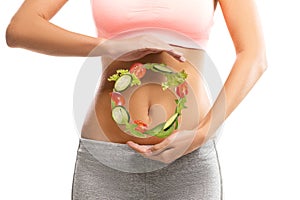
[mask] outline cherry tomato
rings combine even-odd
[[[146,68],[144,68],[142,63],[137,62],[137,63],[132,64],[129,71],[130,73],[134,73],[139,79],[143,77],[144,76],[146,72]]]
[[[188,86],[186,81],[185,81],[179,85],[175,88],[176,94],[181,98],[182,98],[186,95],[188,94]]]
[[[140,120],[134,120],[134,123],[138,125],[135,129],[136,130],[140,131],[141,132],[145,132],[147,129],[148,128],[147,124],[146,124]]]
[[[112,100],[114,101],[116,105],[124,105],[125,103],[125,99],[122,95],[121,93],[117,92],[111,92],[109,93],[110,95]]]

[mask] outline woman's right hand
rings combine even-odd
[[[108,56],[115,59],[122,61],[130,61],[139,59],[149,54],[154,53],[158,53],[162,51],[165,51],[178,60],[183,62],[186,60],[181,52],[176,51],[173,47],[166,43],[156,37],[148,35],[142,35],[124,39],[104,39],[94,51],[95,54],[100,54],[104,56]],[[97,52],[101,50],[101,53]]]

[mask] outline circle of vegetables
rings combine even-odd
[[[179,72],[175,72],[162,63],[144,63],[146,64],[139,63],[135,63],[131,66],[130,71],[127,69],[119,69],[115,71],[118,73],[111,75],[108,79],[108,81],[117,81],[121,76],[125,75],[129,75],[132,77],[130,87],[141,84],[141,82],[137,75],[133,69],[134,65],[138,65],[148,70],[153,70],[151,71],[160,73],[165,76],[167,80],[161,84],[163,91],[170,87],[176,87],[175,90],[179,98],[175,100],[176,104],[176,108],[174,113],[169,119],[173,117],[173,120],[175,114],[176,119],[168,129],[163,129],[166,122],[163,122],[151,129],[147,130],[147,124],[146,124],[140,120],[134,120],[134,123],[131,123],[126,120],[122,120],[122,124],[126,126],[126,131],[128,131],[135,136],[141,138],[145,138],[149,135],[164,138],[168,136],[175,130],[177,130],[178,126],[178,118],[181,114],[181,110],[188,107],[184,105],[186,102],[186,94],[188,93],[187,88],[187,83],[185,80],[187,77],[187,73],[183,70]],[[168,68],[171,72],[165,73],[167,72],[158,71],[154,66],[162,66]],[[121,92],[117,92],[114,87],[113,90],[110,94],[112,97],[112,93],[118,93],[119,97],[124,98],[121,94]],[[111,98],[111,109],[113,110],[114,107],[117,106],[115,101]],[[180,86],[184,86],[183,92],[180,92]],[[122,108],[129,114],[125,107]],[[122,104],[125,104],[124,99]],[[141,75],[144,76],[145,72]]]

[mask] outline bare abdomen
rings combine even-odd
[[[175,71],[180,71],[184,69],[188,75],[186,80],[189,86],[189,90],[186,104],[187,108],[182,110],[182,114],[180,119],[179,130],[186,129],[192,129],[196,127],[209,109],[210,104],[205,90],[204,85],[197,67],[192,65],[188,62],[181,63],[164,51],[160,53],[150,54],[138,60],[129,62],[115,61],[109,64],[103,71],[100,86],[96,94],[94,102],[86,116],[85,122],[82,128],[82,133],[81,137],[97,140],[109,141],[119,143],[125,143],[129,140],[142,144],[155,144],[161,142],[163,138],[154,137],[142,138],[135,137],[123,131],[116,123],[113,119],[111,114],[110,93],[114,86],[114,81],[108,81],[107,78],[111,75],[115,73],[117,69],[129,69],[134,62],[148,63],[146,62],[157,63],[165,63]],[[132,121],[138,119],[148,124],[150,129],[159,123],[167,120],[175,111],[176,105],[175,101],[176,97],[175,92],[170,89],[163,91],[160,84],[166,79],[157,72],[157,75],[153,74],[147,76],[149,69],[141,80],[142,84],[139,86],[132,86],[130,90],[123,93],[126,100],[126,106],[130,114]]]

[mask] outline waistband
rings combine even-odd
[[[88,153],[96,159],[96,160],[109,167],[120,171],[132,173],[142,173],[154,171],[160,169],[169,165],[168,163],[164,163],[159,161],[143,157],[142,155],[134,150],[126,144],[118,143],[103,141],[93,140],[84,138],[80,138],[79,141],[78,152],[84,153]],[[214,146],[214,140],[209,140],[203,145],[194,151],[179,158],[177,160],[188,155],[189,156],[193,156],[204,157],[208,155],[213,150]]]

